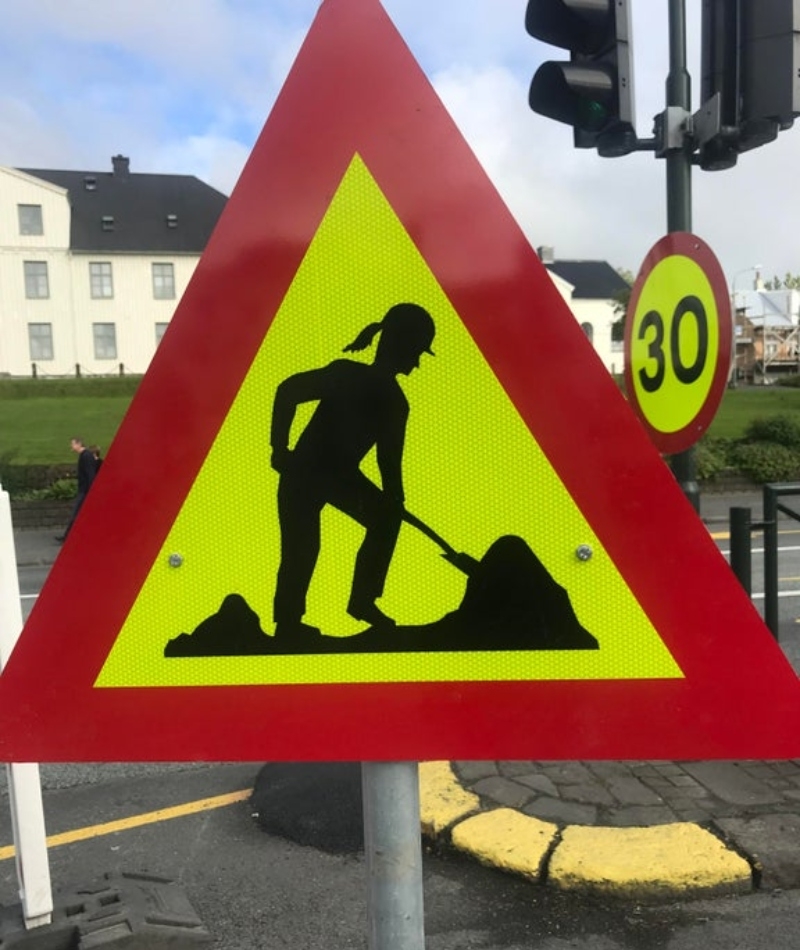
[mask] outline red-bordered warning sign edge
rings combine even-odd
[[[55,565],[0,681],[0,756],[13,761],[530,758],[534,759],[776,757],[800,756],[800,688],[794,674],[586,339],[533,251],[377,0],[325,0],[146,377],[142,382],[74,531]],[[685,679],[352,685],[93,688],[95,681],[339,184],[355,152],[360,155],[528,426],[685,675]]]

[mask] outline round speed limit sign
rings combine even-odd
[[[685,232],[673,232],[658,241],[647,255],[634,285],[626,316],[625,337],[625,379],[628,398],[659,451],[670,454],[683,451],[697,441],[711,422],[724,392],[730,368],[732,335],[730,303],[724,274],[713,252],[699,237]]]

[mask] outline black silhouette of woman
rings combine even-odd
[[[336,360],[325,367],[295,374],[278,385],[273,406],[271,430],[272,466],[279,474],[278,503],[281,543],[281,560],[277,576],[273,608],[276,638],[288,638],[321,632],[303,621],[307,593],[319,554],[321,510],[328,503],[357,521],[367,530],[357,554],[347,612],[353,617],[376,627],[395,625],[378,606],[398,537],[404,510],[402,461],[409,404],[395,377],[417,369],[422,353],[430,353],[436,327],[428,311],[412,302],[393,305],[380,322],[369,324],[343,352],[357,352],[367,348],[377,334],[381,334],[372,364],[345,359]],[[291,427],[298,404],[310,401],[319,402],[292,450],[288,448]],[[374,445],[381,479],[380,488],[360,471],[360,463]]]

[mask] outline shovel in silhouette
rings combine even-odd
[[[416,528],[433,541],[442,549],[442,555],[444,559],[468,576],[472,575],[479,566],[479,562],[470,555],[458,552],[430,527],[408,511],[404,509],[403,520],[410,525]]]

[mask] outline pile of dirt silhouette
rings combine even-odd
[[[470,573],[463,599],[458,608],[437,621],[423,625],[373,627],[349,637],[334,637],[310,632],[284,642],[264,633],[257,615],[238,593],[226,596],[218,612],[200,623],[192,634],[184,633],[169,641],[164,651],[165,657],[267,655],[297,655],[325,653],[546,650],[599,649],[598,640],[578,622],[566,590],[557,583],[524,540],[515,536],[505,536],[496,540]]]

